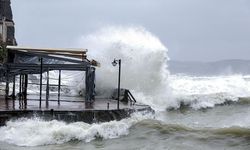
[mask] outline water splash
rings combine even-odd
[[[114,68],[111,64],[114,58],[122,60],[122,72],[121,87],[132,90],[138,101],[148,104],[157,109],[165,109],[170,101],[170,94],[168,86],[168,77],[169,73],[167,69],[167,62],[168,58],[167,53],[167,49],[158,38],[144,28],[131,26],[127,27],[117,26],[108,26],[88,35],[82,36],[78,42],[80,47],[85,47],[89,48],[88,56],[99,61],[102,67],[97,69],[97,89],[100,93],[104,89],[113,89],[117,87],[117,82],[118,68]]]
[[[96,124],[88,124],[83,122],[67,123],[55,120],[49,121],[45,121],[41,119],[37,118],[28,119],[26,118],[22,118],[18,120],[12,121],[7,122],[6,126],[0,128],[0,134],[1,136],[0,141],[21,146],[34,146],[56,144],[60,144],[74,140],[89,142],[97,138],[109,139],[118,138],[122,136],[125,136],[129,134],[129,128],[133,125],[140,121],[145,119],[152,118],[152,114],[134,113],[130,118],[119,121],[113,121],[104,123]]]
[[[172,89],[174,99],[179,103],[182,102],[187,105],[190,105],[190,107],[196,109],[205,108],[209,108],[213,107],[218,104],[222,104],[229,101],[233,102],[237,102],[241,97],[250,97],[250,83],[249,76],[237,75],[224,76],[206,77],[195,77],[180,75],[171,75],[169,78],[169,85]]]

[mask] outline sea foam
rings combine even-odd
[[[250,97],[250,81],[248,76],[238,75],[219,76],[209,77],[197,77],[181,75],[171,75],[169,78],[169,85],[172,89],[172,93],[174,98],[179,104],[181,103],[188,105],[192,108],[196,109],[205,108],[209,108],[213,107],[218,104],[222,104],[229,101],[233,102],[237,102],[241,97]]]
[[[39,118],[33,118],[31,119],[23,118],[13,121],[7,122],[6,126],[0,128],[0,134],[1,136],[0,141],[21,146],[34,146],[56,144],[60,144],[74,140],[84,141],[85,142],[89,142],[97,138],[108,139],[118,138],[122,136],[125,136],[129,134],[129,128],[136,123],[140,121],[145,119],[152,118],[152,114],[134,113],[130,118],[124,119],[120,121],[113,121],[104,123],[88,124],[83,122],[67,123],[60,121],[54,120],[50,121],[46,121]]]

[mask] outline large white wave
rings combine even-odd
[[[151,106],[156,110],[163,110],[167,108],[179,108],[181,104],[185,104],[195,109],[213,107],[217,104],[222,104],[228,101],[237,101],[241,97],[246,97],[250,96],[250,88],[249,83],[244,76],[238,75],[210,77],[193,77],[182,75],[170,75],[167,69],[168,54],[167,54],[168,50],[155,35],[152,34],[144,28],[131,26],[127,27],[117,26],[105,27],[93,33],[81,37],[78,42],[78,46],[90,48],[88,54],[90,58],[96,59],[101,62],[101,67],[97,69],[97,88],[100,92],[104,89],[113,89],[117,87],[117,82],[118,68],[114,68],[111,63],[114,58],[122,59],[122,87],[127,88],[133,91],[133,93],[139,102],[145,103]]]
[[[142,27],[134,26],[108,26],[87,35],[84,35],[78,39],[77,46],[83,48],[89,48],[88,57],[91,59],[95,59],[101,63],[101,67],[96,68],[97,75],[96,86],[98,94],[107,94],[117,87],[118,67],[113,67],[111,63],[114,59],[114,58],[122,60],[122,72],[121,87],[131,90],[138,101],[150,105],[156,110],[164,110],[169,107],[174,108],[179,108],[181,104],[186,104],[193,108],[198,109],[202,108],[213,107],[217,104],[222,104],[228,101],[238,101],[239,97],[250,97],[250,82],[247,78],[247,76],[237,75],[226,76],[206,77],[194,77],[182,75],[170,75],[167,69],[168,54],[167,54],[168,50],[157,37]],[[69,94],[76,95],[83,92],[84,86],[84,74],[80,72],[63,72],[62,83],[70,86],[70,90]],[[51,72],[50,76],[57,79],[58,73],[56,72]],[[58,82],[55,79],[55,84]]]
[[[111,64],[114,58],[122,59],[122,87],[130,89],[133,93],[139,102],[145,103],[151,105],[154,109],[159,110],[165,109],[170,107],[179,108],[181,103],[186,104],[195,109],[213,107],[217,104],[223,104],[228,100],[237,102],[239,97],[250,97],[250,77],[240,75],[209,77],[193,77],[181,75],[169,75],[167,68],[167,49],[158,38],[142,27],[128,27],[115,26],[103,28],[91,34],[83,36],[79,39],[78,43],[79,47],[89,48],[88,56],[92,59],[95,59],[101,63],[101,67],[97,69],[97,90],[102,93],[104,89],[113,89],[117,87],[117,82],[118,68],[114,68]],[[146,117],[136,114],[130,118],[119,121],[113,121],[105,123],[91,125],[81,122],[71,123],[69,124],[55,120],[51,121],[45,121],[37,118],[29,119],[21,119],[14,121],[9,121],[6,126],[0,128],[0,141],[10,143],[21,146],[32,146],[64,143],[73,140],[77,140],[89,142],[99,137],[106,139],[117,138],[129,134],[129,128],[140,120],[147,119]],[[77,93],[84,88],[83,75],[75,73],[65,73],[62,79],[65,84],[70,84],[73,90]],[[52,72],[50,77],[57,77],[57,72]]]
[[[167,67],[168,56],[167,54],[168,50],[157,37],[148,31],[144,27],[138,26],[107,26],[109,27],[104,27],[88,35],[84,35],[77,40],[76,45],[82,48],[88,48],[88,52],[87,54],[89,59],[94,59],[100,62],[101,66],[96,68],[96,86],[97,94],[106,96],[105,94],[109,95],[117,88],[118,80],[118,67],[112,66],[111,62],[115,59],[121,59],[122,63],[121,67],[122,72],[121,81],[121,87],[129,89],[131,91],[138,101],[151,106],[157,110],[162,110],[175,103],[171,97],[171,93],[168,84],[168,78],[169,74]],[[74,96],[79,96],[79,94],[84,94],[85,83],[84,74],[83,72],[78,72],[62,71],[62,85],[68,85],[66,86],[62,86],[63,94]],[[58,84],[58,71],[50,71],[49,75],[50,77],[50,84]],[[39,85],[29,85],[28,92],[30,94],[39,94]],[[43,73],[43,83],[46,84],[47,73]],[[38,83],[39,76],[33,76],[38,79],[29,81],[32,82]],[[55,89],[54,91],[50,91],[50,93],[57,92]],[[46,90],[45,85],[42,90]]]
[[[136,113],[131,116],[130,118],[119,121],[113,121],[104,123],[96,124],[88,124],[83,122],[67,123],[55,120],[51,121],[45,121],[41,119],[37,118],[28,119],[26,118],[22,118],[18,120],[12,121],[7,122],[6,126],[0,128],[0,134],[1,136],[0,141],[21,146],[34,146],[56,144],[60,144],[74,140],[89,142],[97,138],[109,139],[118,138],[122,136],[125,136],[129,134],[129,128],[133,125],[142,120],[152,118],[152,115],[148,114]]]
[[[133,91],[133,93],[139,102],[142,102],[150,105],[156,109],[165,109],[169,105],[170,95],[168,84],[168,77],[169,73],[167,69],[167,62],[168,58],[167,53],[167,49],[158,38],[144,28],[132,26],[127,27],[117,26],[108,26],[110,27],[105,27],[91,34],[83,36],[79,39],[78,44],[81,47],[86,47],[89,49],[88,56],[99,61],[101,63],[101,67],[97,69],[97,90],[101,91],[105,89],[113,89],[117,87],[118,68],[114,68],[111,63],[114,59],[114,58],[122,60],[122,74],[121,85],[123,88],[127,88]]]
[[[204,77],[196,77],[181,75],[171,75],[169,78],[169,85],[172,89],[172,93],[174,98],[178,103],[182,102],[187,105],[190,105],[192,108],[197,109],[204,108],[213,107],[217,104],[222,104],[228,101],[238,101],[240,97],[250,97],[250,83],[249,76],[237,75],[224,76]]]

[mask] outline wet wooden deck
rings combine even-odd
[[[114,120],[120,120],[130,116],[134,112],[141,112],[148,111],[153,112],[150,106],[136,103],[137,104],[131,105],[130,103],[126,104],[120,102],[120,109],[117,109],[117,101],[112,99],[96,98],[96,99],[92,108],[85,108],[85,103],[83,97],[61,97],[60,105],[58,105],[57,97],[50,96],[49,107],[46,109],[45,100],[42,101],[42,106],[43,107],[39,108],[39,98],[35,95],[29,95],[27,98],[27,104],[23,101],[15,99],[16,100],[5,100],[3,96],[0,96],[0,126],[5,125],[8,120],[21,118],[22,117],[36,117],[38,116],[48,120],[52,119],[61,120],[68,122],[82,121],[87,123],[106,122]],[[109,108],[107,107],[109,103]]]
[[[74,111],[95,110],[113,110],[117,109],[117,100],[109,99],[105,98],[97,97],[94,103],[92,108],[86,108],[85,105],[84,99],[81,97],[74,97],[62,96],[60,100],[60,105],[58,105],[58,101],[57,96],[50,96],[49,105],[48,109],[47,107],[46,109],[45,99],[42,100],[42,106],[43,107],[39,108],[39,97],[36,95],[28,95],[27,100],[27,104],[24,103],[26,102],[21,100],[15,99],[16,100],[8,99],[10,100],[5,100],[3,96],[0,96],[0,111],[22,110],[49,110],[53,109],[55,111]],[[143,108],[148,105],[137,104],[133,105],[129,104],[131,103],[126,104],[120,102],[120,109],[139,109]]]

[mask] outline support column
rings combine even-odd
[[[58,105],[60,105],[60,99],[61,85],[61,70],[59,70],[59,74],[58,85]]]
[[[24,99],[27,99],[27,94],[28,80],[28,74],[25,74],[24,77],[24,90],[23,91],[24,95]]]
[[[22,87],[21,85],[22,88],[22,92],[21,103],[21,107],[23,110],[24,106],[24,102],[25,88],[25,82],[24,84],[25,79],[25,75],[22,75],[22,79],[21,81],[22,83]]]
[[[6,81],[5,94],[5,100],[8,100],[9,96],[9,71],[7,67],[6,77]]]
[[[23,108],[21,107],[22,105],[21,101],[22,99],[22,94],[23,96],[22,91],[22,76],[20,73],[19,80],[19,92],[18,96],[19,102],[19,109]]]
[[[87,67],[86,72],[85,82],[86,92],[85,97],[86,95],[85,103],[85,107],[88,108],[93,108],[93,104],[95,99],[95,68],[93,67]]]
[[[12,98],[14,101],[15,97],[15,84],[16,76],[14,74],[13,79],[13,85]]]
[[[27,96],[28,82],[28,74],[25,74],[24,77],[24,104],[25,110],[27,107]]]
[[[47,79],[46,92],[46,108],[48,108],[49,104],[49,67],[47,70]]]
[[[43,66],[43,58],[40,58],[40,95],[39,104],[39,108],[41,108],[42,98],[42,80]]]
[[[5,104],[7,111],[9,108],[9,100],[8,102],[9,96],[9,71],[7,66],[7,68],[6,71],[7,69],[6,76],[6,81],[5,94]]]
[[[22,75],[20,75],[19,78],[19,95],[18,93],[19,102],[21,100],[22,92],[22,87],[21,89],[22,83]]]

